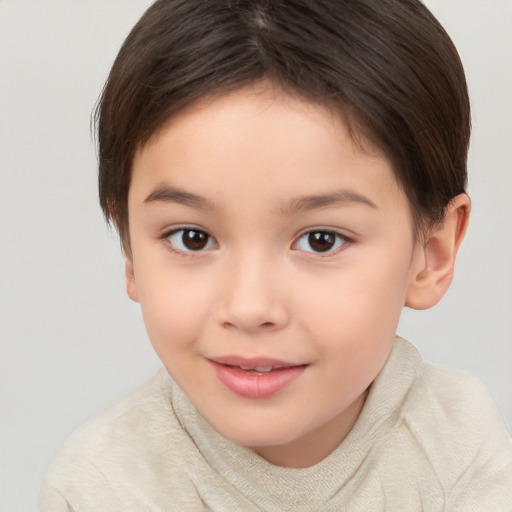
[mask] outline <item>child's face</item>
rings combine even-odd
[[[308,466],[330,453],[350,431],[364,403],[367,389],[383,366],[388,355],[410,283],[423,264],[421,249],[415,244],[408,204],[385,157],[363,153],[353,145],[341,120],[323,108],[274,90],[250,87],[217,99],[205,100],[173,119],[135,158],[129,198],[129,214],[132,261],[127,264],[128,292],[140,302],[150,339],[164,365],[208,422],[221,434],[255,450],[270,461],[284,466]]]

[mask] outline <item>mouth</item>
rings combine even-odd
[[[237,356],[226,356],[212,359],[213,362],[222,365],[249,372],[265,374],[271,372],[305,365],[301,364],[296,364],[268,358],[245,358]]]
[[[250,368],[242,366],[238,367],[239,366],[234,366],[234,368],[240,368],[241,370],[249,372],[258,375],[263,375],[273,371],[276,371],[281,369],[284,367],[277,367],[279,366],[273,367],[274,366],[266,367],[262,367]]]
[[[228,356],[209,360],[215,371],[216,376],[224,386],[237,395],[247,398],[266,398],[278,393],[291,384],[304,372],[308,364],[297,364],[271,359],[247,359],[234,356]]]

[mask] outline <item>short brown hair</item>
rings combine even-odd
[[[119,231],[125,252],[129,253],[127,198],[134,155],[162,126],[172,115],[205,95],[222,94],[264,79],[270,80],[289,92],[338,110],[356,138],[361,137],[377,147],[390,159],[396,176],[410,203],[416,227],[430,225],[442,220],[446,206],[458,194],[464,192],[467,178],[466,163],[470,132],[469,101],[463,68],[453,43],[440,24],[419,0],[157,0],[146,12],[128,35],[114,63],[96,110],[97,134],[99,153],[99,201],[108,221],[113,221]]]

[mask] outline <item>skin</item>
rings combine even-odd
[[[470,204],[465,195],[457,197],[447,211],[446,221],[420,242],[414,237],[409,205],[385,156],[364,152],[354,145],[342,121],[322,107],[286,94],[273,86],[259,84],[216,98],[204,99],[169,121],[135,156],[128,203],[131,253],[126,264],[128,296],[140,303],[149,336],[163,364],[206,420],[222,435],[253,450],[272,463],[292,467],[308,467],[321,461],[341,443],[357,420],[366,399],[368,389],[389,356],[403,305],[424,309],[436,303],[450,284],[455,254],[464,233]],[[241,397],[220,382],[210,360],[230,355],[247,358],[266,357],[306,367],[299,377],[280,391],[266,398]],[[335,232],[333,248],[325,252],[315,251],[307,232]],[[183,227],[204,233],[205,247],[192,251],[183,244]]]

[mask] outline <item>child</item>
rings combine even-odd
[[[125,256],[128,296],[140,303],[150,340],[165,367],[151,381],[78,430],[65,445],[43,483],[39,511],[199,511],[316,511],[435,510],[466,511],[512,510],[512,443],[494,404],[478,382],[465,374],[425,364],[411,344],[395,335],[402,307],[425,309],[437,303],[450,285],[456,253],[466,230],[471,205],[465,191],[470,118],[464,73],[455,49],[443,29],[418,0],[307,1],[303,0],[159,0],[146,12],[125,41],[111,71],[98,108],[99,182],[101,207],[119,231]]]

